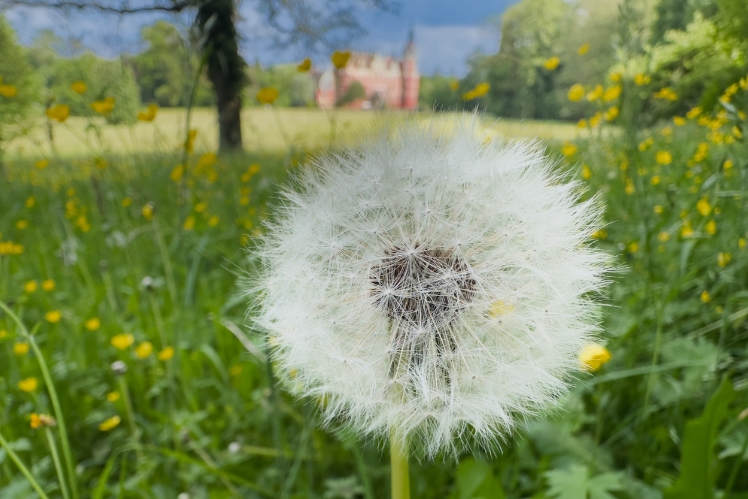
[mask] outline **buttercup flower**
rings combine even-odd
[[[586,368],[592,371],[596,371],[604,364],[608,362],[611,358],[610,352],[604,346],[593,344],[585,346],[579,356],[580,363]]]
[[[273,104],[279,95],[278,90],[272,87],[266,87],[259,90],[256,95],[256,99],[263,105]]]
[[[545,156],[542,146],[531,142],[501,143],[495,139],[485,144],[474,123],[464,120],[451,132],[439,132],[427,125],[412,124],[386,130],[347,155],[324,156],[298,174],[299,192],[287,191],[276,221],[267,228],[257,252],[265,270],[247,291],[258,297],[252,315],[257,327],[267,330],[279,367],[300,394],[324,400],[323,414],[327,422],[345,420],[363,435],[387,436],[391,431],[430,458],[442,450],[454,452],[462,441],[472,438],[485,446],[502,439],[518,422],[552,405],[564,391],[569,372],[579,370],[579,353],[598,333],[598,308],[590,297],[603,288],[609,258],[590,245],[590,238],[599,228],[600,209],[596,199],[579,202],[580,185],[554,170],[554,161]]]
[[[555,70],[558,66],[560,62],[560,60],[557,56],[553,56],[546,60],[543,64],[543,65],[547,70],[551,71]]]
[[[87,88],[87,86],[85,82],[81,81],[77,81],[71,84],[71,89],[76,93],[81,95],[86,92]]]
[[[298,71],[303,73],[307,72],[311,69],[312,63],[310,58],[305,58],[297,67]]]
[[[29,393],[35,391],[38,386],[38,380],[34,377],[30,377],[19,381],[18,386],[21,391]]]
[[[116,415],[109,418],[99,424],[99,430],[105,432],[111,431],[120,424],[121,420],[120,416]]]
[[[137,117],[139,121],[151,122],[155,119],[159,109],[158,105],[154,103],[148,105],[146,110],[138,113]]]
[[[68,105],[64,104],[58,104],[48,108],[45,112],[46,115],[50,120],[57,121],[61,123],[67,120],[70,115],[70,109]]]
[[[350,59],[351,53],[350,51],[335,51],[331,56],[331,60],[333,64],[337,69],[341,69],[345,67]]]

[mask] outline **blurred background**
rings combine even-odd
[[[272,215],[279,188],[313,155],[354,146],[367,133],[395,119],[436,120],[448,126],[460,112],[478,110],[484,141],[541,138],[564,171],[605,203],[605,226],[590,241],[612,254],[620,268],[603,303],[605,334],[595,353],[580,357],[580,368],[558,410],[528,422],[496,449],[411,465],[414,498],[681,499],[748,498],[748,136],[748,6],[744,0],[522,0],[518,1],[336,0],[0,0],[0,498],[389,498],[387,443],[361,440],[341,427],[319,429],[316,400],[296,400],[275,377],[265,337],[248,327],[238,280],[250,270],[246,252]]]

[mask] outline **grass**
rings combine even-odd
[[[243,328],[246,301],[239,293],[237,278],[246,266],[244,250],[272,210],[276,189],[312,150],[329,144],[329,117],[316,111],[253,109],[245,115],[247,155],[220,158],[206,152],[214,149],[215,122],[208,110],[195,111],[193,125],[199,130],[197,147],[182,170],[183,112],[162,110],[156,122],[129,127],[102,126],[102,143],[93,137],[76,142],[86,123],[73,119],[55,129],[56,156],[48,150],[41,133],[13,144],[6,158],[0,207],[0,250],[10,254],[0,255],[0,299],[19,320],[0,312],[0,455],[0,497],[35,497],[35,482],[52,499],[77,490],[80,497],[161,498],[188,492],[190,498],[269,497],[388,497],[389,464],[378,442],[363,442],[344,432],[318,429],[314,401],[299,400],[276,386],[262,337]],[[743,138],[725,144],[735,122],[720,124],[721,142],[714,137],[715,122],[664,125],[632,134],[579,131],[572,125],[485,120],[487,126],[512,137],[539,136],[576,145],[562,148],[578,179],[605,200],[607,225],[596,242],[616,256],[621,267],[605,310],[606,339],[613,359],[593,375],[580,375],[561,411],[522,427],[498,455],[411,464],[413,498],[467,498],[483,490],[490,497],[600,498],[600,489],[621,498],[658,498],[681,477],[681,469],[702,469],[709,491],[732,490],[735,498],[748,494],[744,456],[748,427],[736,417],[748,404],[747,312],[748,252],[744,194],[748,180],[748,148]],[[707,400],[727,376],[737,390],[701,454],[692,457],[681,442],[688,438],[686,422],[700,416]],[[338,115],[340,145],[356,138],[375,114],[350,112]],[[50,414],[66,424],[44,429],[30,428],[31,413]],[[122,361],[128,370],[118,375],[110,366]],[[50,159],[46,168],[37,168],[40,155]],[[289,148],[277,125],[285,126]],[[33,480],[18,472],[20,462]]]

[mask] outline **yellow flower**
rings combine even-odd
[[[705,290],[700,294],[700,300],[704,303],[708,303],[710,300],[711,302],[711,296],[709,292]]]
[[[567,157],[571,157],[572,156],[577,152],[578,148],[577,146],[571,143],[565,143],[561,149],[562,154]]]
[[[635,191],[635,187],[632,180],[630,179],[626,179],[625,185],[625,189],[624,189],[626,194],[629,195],[633,194]]]
[[[588,125],[588,123],[586,119],[580,119],[577,124],[577,127],[582,129],[587,127]]]
[[[665,137],[670,137],[672,134],[672,128],[668,126],[666,126],[661,130],[661,134]]]
[[[663,231],[658,234],[658,240],[662,242],[667,242],[670,238],[671,237],[669,232],[665,231]]]
[[[204,202],[200,202],[195,205],[194,210],[199,213],[201,213],[207,208],[207,204]]]
[[[696,118],[697,117],[701,114],[702,110],[699,106],[697,106],[688,111],[687,115],[686,113],[687,118],[692,119]]]
[[[582,166],[581,174],[583,179],[585,180],[589,180],[592,176],[592,172],[588,165],[584,164]]]
[[[170,179],[175,182],[180,182],[183,176],[184,172],[184,166],[180,164],[180,165],[175,166],[172,170],[170,175]]]
[[[651,77],[642,73],[639,73],[634,76],[634,83],[638,86],[642,86],[650,83],[651,79]]]
[[[123,350],[131,346],[134,342],[134,336],[131,334],[124,333],[115,336],[111,339],[111,343],[116,349]]]
[[[38,429],[44,427],[53,427],[57,425],[56,420],[52,416],[45,414],[40,414],[32,413],[30,416],[30,427],[33,429]]]
[[[584,43],[579,47],[577,51],[579,55],[584,55],[589,51],[590,45],[589,43]]]
[[[611,359],[611,354],[606,348],[600,345],[590,344],[583,348],[579,355],[579,360],[581,365],[588,370],[595,371],[597,370]]]
[[[576,102],[584,98],[585,92],[583,85],[578,83],[571,86],[568,92],[567,96],[570,101]]]
[[[669,87],[663,87],[661,90],[653,94],[654,99],[661,99],[673,101],[677,100],[677,94]]]
[[[147,106],[147,109],[138,113],[137,117],[139,121],[150,122],[154,121],[156,117],[159,107],[156,103],[152,103]]]
[[[619,84],[615,86],[611,87],[606,90],[603,95],[603,101],[609,102],[615,100],[621,95],[622,88]]]
[[[309,58],[305,58],[297,67],[298,72],[305,73],[310,71],[312,64],[311,59]]]
[[[637,252],[639,247],[638,242],[634,241],[629,244],[627,248],[630,253],[635,253]]]
[[[660,205],[655,205],[653,210],[655,214],[662,214],[664,210],[662,206]]]
[[[729,159],[726,159],[723,164],[723,167],[726,171],[731,169],[734,165],[733,161]]]
[[[279,95],[278,90],[272,87],[266,87],[259,90],[256,95],[256,98],[261,104],[266,105],[273,104]]]
[[[4,85],[0,85],[0,95],[6,98],[10,98],[15,96],[17,93],[17,89],[14,85],[2,84]]]
[[[599,123],[601,119],[602,116],[600,112],[596,112],[593,116],[589,118],[589,123],[590,127],[596,127]]]
[[[25,204],[25,206],[26,208],[30,208],[34,207],[36,202],[34,196],[30,196],[26,199]]]
[[[651,185],[655,186],[659,184],[661,180],[661,177],[658,175],[654,175],[650,180]]]
[[[194,143],[196,138],[199,132],[195,129],[190,129],[192,130],[189,130],[187,139],[184,144],[184,147],[187,153],[192,153],[194,149]]]
[[[214,215],[210,217],[208,221],[208,225],[211,227],[215,227],[218,224],[220,220],[218,216]]]
[[[18,384],[18,387],[21,391],[29,393],[35,391],[38,387],[38,380],[34,377],[30,377],[20,381]]]
[[[710,220],[706,225],[705,230],[711,235],[712,235],[716,234],[717,230],[716,222],[714,220]]]
[[[331,56],[331,60],[334,65],[337,69],[341,69],[346,66],[351,56],[351,51],[335,51]]]
[[[80,95],[81,95],[86,92],[87,88],[87,85],[82,81],[77,81],[71,84],[71,89],[76,93]]]
[[[175,351],[173,347],[169,346],[167,346],[158,353],[158,359],[162,361],[167,361],[173,358]]]
[[[153,346],[151,342],[145,341],[138,345],[135,350],[135,353],[139,358],[144,359],[150,356],[153,351]]]
[[[509,314],[514,311],[514,305],[503,301],[499,300],[493,303],[490,307],[489,311],[489,315],[494,318]]]
[[[606,121],[612,121],[616,119],[619,114],[619,108],[616,106],[612,106],[614,107],[609,108],[604,115]]]
[[[60,311],[58,310],[54,310],[50,311],[45,314],[45,318],[48,322],[53,324],[59,322],[62,316]]]
[[[675,116],[674,118],[673,116],[673,121],[676,126],[682,126],[686,124],[687,120],[684,118],[679,116]]]
[[[5,338],[8,334],[6,330],[2,329],[0,329],[0,339],[1,339]]]
[[[603,239],[607,238],[607,231],[603,229],[598,229],[590,236],[594,239]]]
[[[643,141],[638,145],[638,149],[641,151],[645,151],[652,145],[653,145],[654,141],[653,137],[649,137]]]
[[[471,90],[463,94],[462,99],[466,101],[468,101],[472,100],[476,98],[475,91],[473,90]]]
[[[656,154],[655,159],[657,163],[663,165],[667,165],[671,163],[672,161],[672,155],[670,152],[666,151],[658,151]]]
[[[186,230],[191,230],[193,229],[195,224],[195,220],[194,216],[188,216],[183,225],[183,229]]]
[[[717,261],[719,266],[723,268],[727,266],[730,263],[732,256],[730,253],[719,252],[717,256]]]
[[[26,282],[24,286],[24,292],[28,294],[30,294],[36,291],[38,287],[37,281],[35,280],[31,280],[27,282]]]
[[[112,391],[107,394],[107,401],[114,403],[120,400],[121,396],[119,392],[117,391]]]
[[[623,76],[624,75],[620,72],[614,72],[609,75],[609,78],[614,82],[619,82],[622,80]]]
[[[116,427],[120,424],[121,420],[120,416],[116,415],[112,417],[99,424],[99,430],[105,432],[110,431]]]
[[[18,356],[22,356],[28,354],[30,348],[28,343],[22,342],[18,342],[20,343],[15,343],[13,348],[14,352],[14,354]]]
[[[88,319],[84,324],[85,328],[90,331],[95,331],[99,329],[101,325],[101,322],[99,318],[95,317]]]
[[[698,212],[703,216],[707,216],[711,211],[711,206],[709,202],[706,198],[701,198],[697,203],[696,207]]]
[[[49,161],[46,159],[41,159],[37,161],[36,160],[35,167],[38,169],[42,170],[48,167],[49,165]]]
[[[124,197],[121,203],[123,207],[127,208],[128,207],[132,204],[132,199],[129,197]]]
[[[142,216],[148,221],[152,221],[154,214],[154,207],[152,203],[147,203],[142,207],[141,212]]]
[[[602,85],[596,85],[592,91],[587,94],[586,99],[591,102],[601,98],[603,96],[604,92]]]
[[[460,86],[460,82],[457,80],[450,82],[450,89],[454,91],[458,90]]]
[[[746,239],[747,238],[739,238],[738,243],[738,247],[741,249],[745,249],[748,242]]]
[[[548,58],[543,64],[543,65],[547,70],[552,71],[556,69],[559,66],[560,60],[557,56],[555,56]]]
[[[70,109],[68,105],[64,104],[58,104],[48,108],[45,113],[47,117],[51,120],[56,121],[61,123],[66,121],[70,115]]]
[[[105,99],[96,101],[90,104],[90,108],[99,114],[106,115],[110,114],[113,110],[115,105],[115,97],[106,97]]]
[[[29,224],[30,223],[26,220],[18,220],[15,225],[17,229],[22,230],[28,228]]]
[[[486,82],[482,82],[482,83],[477,84],[473,91],[474,91],[475,95],[475,97],[482,97],[486,95],[490,89],[490,84]]]

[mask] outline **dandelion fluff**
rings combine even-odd
[[[394,433],[430,458],[442,451],[455,452],[462,443],[476,441],[487,448],[503,439],[519,421],[550,408],[564,391],[569,374],[578,370],[578,353],[598,333],[598,309],[593,299],[604,285],[609,259],[589,243],[591,234],[599,228],[600,208],[595,199],[580,202],[580,186],[559,173],[540,145],[530,142],[503,143],[481,140],[475,117],[463,119],[452,131],[437,130],[434,125],[402,124],[380,133],[352,152],[322,156],[296,177],[296,186],[284,192],[277,219],[268,226],[257,253],[264,269],[249,291],[258,296],[252,314],[257,326],[268,332],[279,367],[302,395],[319,398],[326,422],[345,421],[361,434],[376,437]]]

